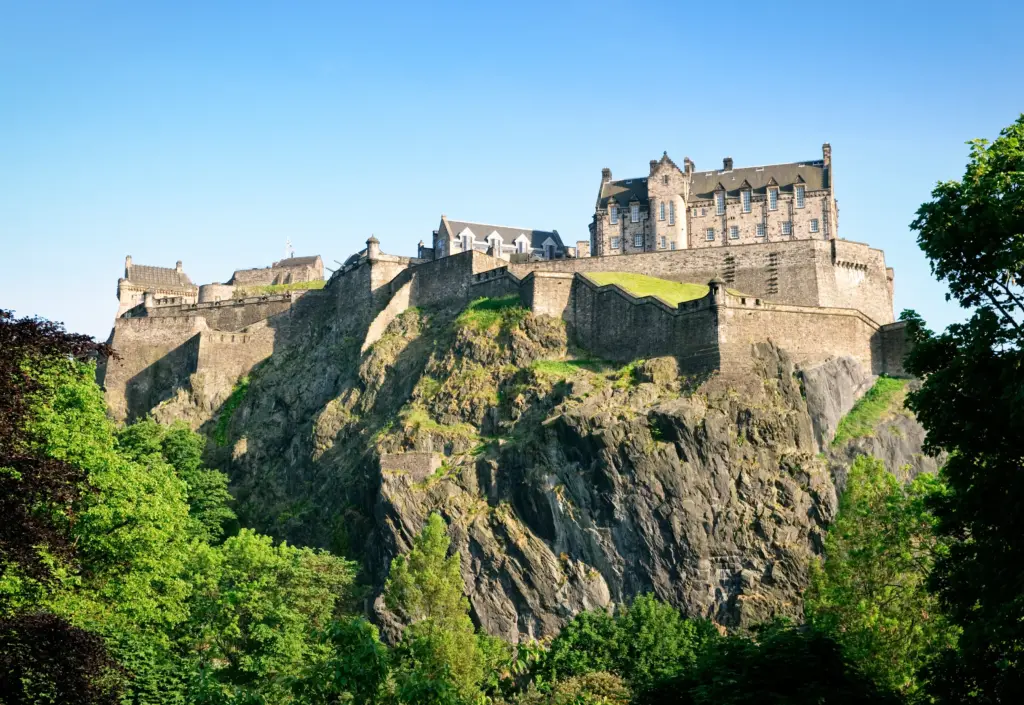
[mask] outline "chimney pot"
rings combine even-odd
[[[733,157],[725,157],[723,160],[723,171],[731,171],[733,168]]]

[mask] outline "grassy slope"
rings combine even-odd
[[[252,286],[240,286],[236,288],[235,295],[238,299],[247,296],[253,296],[282,293],[290,291],[321,289],[326,285],[326,280],[312,280],[314,281],[298,282],[287,284]]]
[[[708,286],[704,284],[696,284],[671,281],[640,274],[620,272],[588,272],[587,276],[600,285],[616,284],[634,295],[640,297],[649,295],[657,297],[674,306],[682,302],[698,299],[707,295],[709,290]]]
[[[908,381],[886,377],[880,377],[866,394],[858,400],[850,411],[840,422],[832,446],[839,446],[848,440],[872,435],[875,426],[885,414],[901,409]]]

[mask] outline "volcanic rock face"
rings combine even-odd
[[[251,376],[247,391],[230,418],[211,416],[203,426],[212,437],[210,460],[228,471],[245,522],[290,541],[330,547],[362,562],[367,581],[378,594],[393,556],[408,548],[430,511],[440,511],[448,521],[475,617],[487,631],[513,641],[556,633],[576,612],[650,593],[727,627],[742,627],[775,616],[800,617],[810,561],[820,554],[824,531],[837,510],[835,480],[858,452],[875,452],[908,475],[931,468],[920,453],[921,428],[907,416],[887,419],[873,438],[821,455],[842,415],[871,382],[850,360],[830,361],[823,370],[798,372],[785,352],[767,344],[752,349],[756,371],[743,378],[680,379],[673,358],[662,358],[620,367],[594,360],[571,348],[562,321],[531,314],[509,303],[464,311],[405,311],[364,354],[358,333],[329,318],[309,322],[309,333],[276,353]],[[372,608],[386,633],[399,627],[378,599]],[[184,413],[188,395],[158,411],[165,417]]]

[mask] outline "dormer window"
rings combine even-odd
[[[797,185],[795,188],[795,192],[796,208],[805,208],[805,186],[801,185]]]
[[[777,210],[778,206],[778,188],[773,188],[768,190],[769,202],[769,210]]]
[[[751,212],[751,191],[748,189],[744,189],[741,193],[742,204],[743,212],[747,213]]]
[[[717,215],[725,215],[725,191],[719,191],[715,193],[716,211]]]
[[[464,251],[468,251],[473,249],[473,235],[469,233],[464,233],[462,236],[462,246]]]
[[[666,211],[665,204],[663,201],[659,206],[659,220],[664,221],[666,218]]]
[[[613,204],[610,208],[610,220],[611,224],[617,224],[619,219],[618,208],[617,204]]]
[[[640,218],[640,208],[638,204],[632,204],[630,207],[630,218],[633,223],[639,222]]]

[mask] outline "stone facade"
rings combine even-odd
[[[119,317],[131,308],[144,304],[148,293],[151,306],[163,303],[195,303],[198,298],[198,289],[183,270],[182,262],[178,261],[173,269],[168,268],[134,264],[130,254],[125,261],[125,275],[118,280],[117,295],[119,306],[116,316]]]
[[[688,157],[682,170],[665,154],[660,160],[651,160],[648,176],[614,181],[610,169],[603,170],[595,211],[590,225],[592,254],[599,256],[689,248],[726,247],[731,245],[798,240],[830,240],[838,237],[838,211],[835,199],[831,146],[825,143],[820,160],[734,169],[732,158],[724,158],[722,170],[697,172]]]
[[[228,284],[236,286],[261,286],[290,284],[322,280],[324,268],[321,256],[290,257],[274,263],[269,267],[250,269],[236,270]]]

